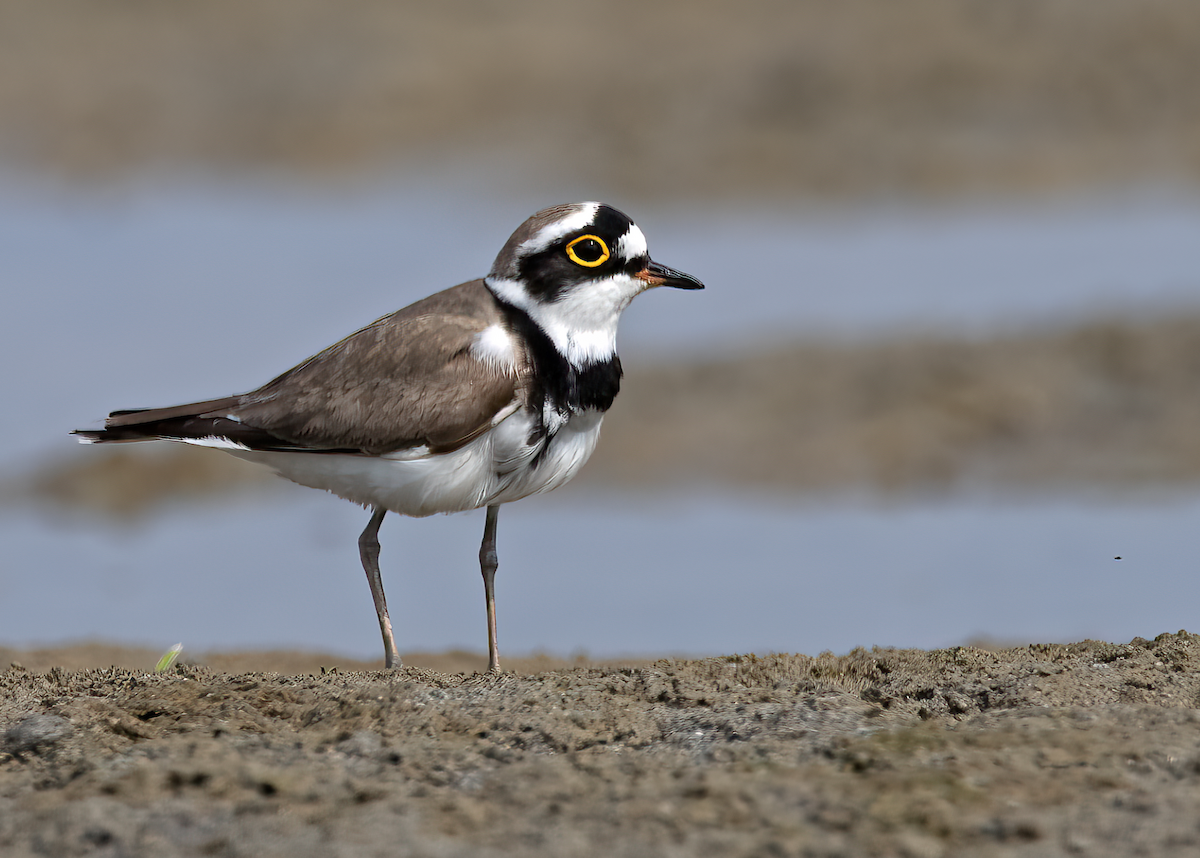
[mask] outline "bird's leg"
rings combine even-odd
[[[379,622],[385,651],[385,668],[401,667],[400,657],[397,650],[382,584],[379,563],[380,546],[378,540],[378,532],[387,510],[378,506],[373,512],[371,519],[359,538],[359,548],[361,561],[367,576]]]
[[[484,581],[488,631],[489,658],[488,673],[500,673],[496,625],[496,613],[494,591],[494,577],[499,564],[496,549],[496,531],[499,505],[487,506],[485,528],[479,556],[482,575]]]

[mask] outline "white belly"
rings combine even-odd
[[[269,466],[282,476],[304,486],[326,490],[363,506],[380,507],[405,515],[419,517],[439,513],[458,512],[510,501],[557,488],[570,480],[590,457],[597,442],[603,414],[592,410],[573,416],[548,442],[532,446],[526,443],[532,419],[519,410],[482,436],[450,454],[432,455],[424,448],[379,456],[257,451],[224,448],[240,458]]]

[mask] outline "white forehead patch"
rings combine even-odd
[[[629,261],[647,255],[648,247],[644,234],[636,224],[631,224],[628,230],[619,240],[615,251],[622,259]]]
[[[520,245],[519,252],[520,256],[531,256],[545,249],[558,239],[572,232],[580,230],[592,222],[601,204],[597,202],[581,203],[577,211],[543,227],[538,233]]]

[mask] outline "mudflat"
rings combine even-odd
[[[165,856],[554,855],[1194,855],[1200,847],[1200,636],[1180,632],[1118,645],[1093,641],[1003,649],[857,650],[844,656],[746,655],[628,665],[581,665],[489,676],[409,667],[394,671],[241,672],[185,663],[162,674],[126,668],[34,669],[16,664],[0,674],[0,852],[6,856],[59,855]],[[40,653],[37,663],[72,662],[72,656]]]

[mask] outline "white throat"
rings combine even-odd
[[[542,302],[531,297],[520,282],[506,278],[490,277],[485,282],[497,297],[522,310],[544,331],[558,351],[575,367],[606,361],[616,355],[616,336],[620,315],[636,295],[648,288],[646,282],[622,273],[584,284],[566,292],[553,302]]]

